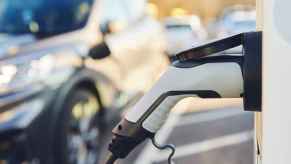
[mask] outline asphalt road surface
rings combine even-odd
[[[176,147],[176,152],[172,161],[176,164],[253,164],[253,126],[254,122],[253,113],[242,111],[242,104],[240,100],[232,100],[223,103],[216,101],[210,103],[205,101],[195,105],[189,105],[182,107],[178,106],[170,116],[165,125],[156,136],[158,143],[163,144],[174,144]],[[146,142],[138,147],[136,151],[130,154],[128,158],[122,161],[118,162],[118,164],[167,164],[167,161],[170,151],[166,150],[161,151],[155,148],[150,142]]]

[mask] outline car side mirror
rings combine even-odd
[[[102,59],[108,57],[110,54],[111,53],[109,48],[107,44],[105,43],[107,42],[102,42],[92,47],[89,51],[89,57],[90,57],[94,59]]]
[[[240,46],[242,46],[243,50],[241,58],[241,66],[243,77],[244,91],[243,95],[244,103],[244,109],[248,111],[261,111],[262,97],[262,32],[246,32],[248,33],[243,33],[226,38],[191,49],[180,53],[172,57],[171,61],[177,61],[198,60],[205,57],[215,54],[220,53],[233,48]]]

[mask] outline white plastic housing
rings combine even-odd
[[[290,8],[291,4],[291,0],[259,0],[258,3],[259,14],[258,21],[259,19],[258,26],[263,32],[263,87],[262,112],[258,118],[257,116],[257,139],[261,145],[262,160],[262,164],[291,164],[291,113],[290,107],[291,79],[291,67],[290,63],[291,59],[291,24],[290,20],[291,10]]]
[[[237,63],[210,63],[190,68],[178,68],[171,65],[156,84],[126,115],[126,119],[131,122],[137,122],[157,99],[164,93],[171,91],[195,91],[200,90],[214,91],[218,93],[221,97],[226,98],[238,98],[243,92],[243,80],[241,68]],[[167,98],[156,108],[154,112],[150,114],[146,120],[142,124],[145,129],[153,133],[155,133],[163,124],[167,118],[167,116],[174,105],[182,99],[186,97],[196,96],[198,95],[180,95],[178,96],[171,96]]]

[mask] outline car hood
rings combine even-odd
[[[6,56],[11,56],[15,55],[20,48],[26,45],[34,43],[37,39],[32,35],[30,34],[20,35],[16,35],[0,34],[0,58],[2,58]]]
[[[77,54],[82,56],[86,54],[88,49],[90,45],[90,42],[87,42],[87,37],[90,37],[90,35],[83,31],[76,31],[74,32],[61,34],[44,38],[38,38],[31,34],[17,35],[0,34],[0,63],[6,59],[17,58],[22,58],[28,56],[36,56],[32,54],[37,54],[45,52],[49,53],[55,51],[64,50],[68,50],[73,51]]]

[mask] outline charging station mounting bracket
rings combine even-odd
[[[244,105],[244,110],[249,111],[260,112],[262,104],[262,34],[261,30],[256,32],[250,32],[242,33],[219,40],[200,46],[184,51],[178,54],[171,59],[174,60],[185,61],[193,59],[199,59],[205,57],[231,49],[242,45],[243,51],[242,50],[243,57],[242,55],[243,62],[242,67],[243,67],[244,91],[243,95]]]

